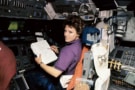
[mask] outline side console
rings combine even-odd
[[[134,47],[130,47],[118,46],[120,47],[116,47],[112,52],[109,57],[110,57],[109,64],[109,66],[112,70],[111,75],[111,79],[112,83],[114,83],[118,85],[123,87],[124,85],[124,88],[130,90],[134,90],[135,88],[135,77],[134,79],[135,75],[135,49]]]

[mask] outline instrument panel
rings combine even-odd
[[[134,67],[135,67],[135,48],[131,47],[125,47],[119,46],[121,47],[116,47],[116,49],[114,50],[110,56],[110,58],[115,59],[121,62],[122,64],[127,65]]]
[[[46,19],[47,16],[46,13],[43,8],[44,7],[46,2],[44,1],[46,0],[0,0],[0,8],[1,14],[0,12],[0,17],[6,17],[15,18],[19,18],[34,19]]]
[[[22,73],[20,72],[28,71],[35,68],[34,57],[32,52],[29,46],[30,45],[24,44],[8,44],[7,46],[12,50],[15,55],[17,64],[17,72]]]
[[[111,77],[111,82],[112,82],[111,86],[109,90],[113,90],[115,88],[116,90],[120,90],[116,88],[121,88],[122,90],[126,90],[126,89],[130,90],[134,90],[135,88],[135,78],[134,80],[135,72],[135,48],[133,47],[117,46],[112,52],[109,57],[112,60],[110,61],[109,59],[110,64],[109,62],[109,67],[110,67],[112,71],[111,74],[112,74]]]

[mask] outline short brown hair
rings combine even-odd
[[[84,23],[82,19],[78,16],[74,15],[70,16],[67,16],[69,17],[65,20],[64,25],[64,29],[66,25],[67,25],[76,29],[78,35],[81,35],[84,25]]]

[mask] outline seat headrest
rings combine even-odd
[[[82,43],[83,43],[90,46],[94,43],[98,42],[100,38],[99,36],[100,32],[100,30],[95,27],[91,26],[85,26],[83,30],[82,37]]]

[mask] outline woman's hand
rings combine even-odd
[[[41,53],[39,56],[35,58],[36,63],[39,64],[42,62],[41,55]]]
[[[51,48],[57,55],[59,52],[58,47],[54,45],[52,45]]]

